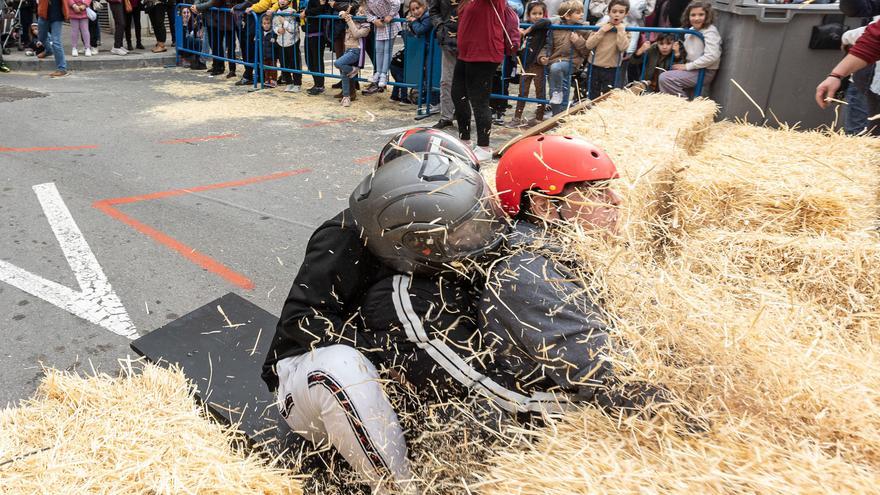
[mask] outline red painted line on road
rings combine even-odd
[[[171,237],[164,233],[126,215],[112,206],[106,201],[98,201],[92,206],[108,215],[132,227],[137,231],[150,237],[159,243],[174,250],[197,265],[225,279],[235,285],[248,290],[254,288],[254,283],[247,277],[229,268],[210,257]]]
[[[187,259],[199,266],[225,279],[236,286],[249,290],[254,288],[254,283],[246,276],[231,269],[223,264],[166,234],[119,211],[114,205],[128,204],[136,202],[182,195],[197,192],[253,184],[292,176],[310,172],[312,169],[305,168],[280,172],[273,174],[237,180],[182,189],[177,189],[135,196],[106,199],[97,201],[92,206],[113,218],[122,222],[159,243],[177,252]]]
[[[160,144],[176,144],[191,143],[209,141],[214,140],[235,138],[238,137],[238,134],[224,134],[222,135],[216,135],[200,137],[183,138],[161,141]]]
[[[141,201],[157,199],[217,189],[248,185],[306,173],[312,169],[304,168],[280,172],[273,174],[248,178],[240,180],[180,189],[157,192],[138,196],[122,197],[102,200],[112,205],[132,203]]]
[[[29,152],[52,151],[66,151],[70,150],[93,149],[99,148],[97,145],[81,145],[77,146],[70,146],[48,147],[13,148],[9,147],[0,147],[0,152]]]
[[[376,154],[374,155],[373,155],[357,158],[354,161],[355,164],[363,165],[372,163],[376,161],[380,155]]]
[[[342,123],[352,122],[355,120],[351,118],[342,118],[344,119],[339,119],[323,121],[315,122],[303,125],[302,128],[310,128],[331,125]]]

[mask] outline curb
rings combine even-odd
[[[172,51],[171,55],[155,56],[114,56],[114,58],[92,57],[88,58],[82,57],[73,58],[68,55],[66,59],[69,71],[89,71],[123,69],[130,69],[172,66],[176,64],[176,58]],[[28,72],[51,71],[55,69],[55,64],[52,55],[40,60],[33,56],[26,59],[6,59],[4,63],[14,71]]]

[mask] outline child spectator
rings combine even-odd
[[[83,43],[85,50],[85,56],[89,57],[92,56],[90,45],[90,35],[86,10],[90,5],[90,0],[67,0],[69,8],[69,19],[71,27],[71,41],[72,47],[70,56],[77,57],[78,53],[77,46],[81,36]]]
[[[183,44],[183,48],[197,52],[202,52],[202,43],[203,31],[200,16],[193,15],[189,9],[183,8],[181,11],[181,21],[184,37]],[[190,69],[195,70],[205,70],[207,67],[200,59],[199,55],[185,52],[181,52],[181,57],[190,61]]]
[[[30,30],[30,38],[25,52],[26,56],[36,56],[41,54],[45,51],[45,47],[43,45],[39,40],[38,32],[39,34],[38,23],[32,23],[29,28]]]
[[[279,9],[272,19],[274,31],[277,36],[278,49],[275,57],[280,60],[281,67],[288,69],[301,70],[301,59],[298,47],[300,36],[300,21],[295,15],[295,11],[291,5],[291,0],[279,0]],[[285,92],[300,92],[301,88],[302,74],[298,73],[282,72],[278,82],[286,87]]]
[[[644,65],[644,73],[641,78],[642,79],[649,82],[649,86],[652,91],[658,91],[658,79],[661,73],[666,70],[674,64],[681,63],[685,60],[684,51],[679,43],[672,34],[663,34],[652,44],[646,40],[637,50],[630,62],[641,71],[641,69]]]
[[[526,11],[526,22],[531,23],[530,27],[520,30],[524,39],[523,48],[520,55],[525,72],[521,76],[519,97],[528,97],[530,86],[534,81],[535,98],[544,98],[544,66],[539,63],[539,57],[547,55],[547,48],[548,31],[551,21],[547,17],[547,12],[545,3],[541,1],[534,1],[528,4]],[[545,108],[544,104],[538,104],[534,120],[527,122],[523,121],[522,117],[526,101],[517,101],[514,117],[507,125],[507,127],[516,128],[535,124],[542,121]]]
[[[661,74],[658,81],[660,92],[681,96],[686,96],[687,92],[696,86],[699,76],[700,69],[706,69],[702,87],[707,88],[715,77],[720,64],[722,40],[719,31],[713,24],[714,14],[710,2],[702,0],[695,0],[688,5],[682,17],[682,24],[700,32],[703,37],[702,41],[698,36],[691,34],[686,34],[684,38],[684,47],[686,51],[686,64],[674,64],[670,70]]]
[[[600,29],[590,34],[586,42],[587,48],[593,51],[590,63],[590,79],[589,98],[595,98],[615,87],[619,87],[618,76],[622,56],[630,45],[630,35],[626,33],[624,20],[629,10],[629,0],[610,0],[608,10],[608,21],[601,24]],[[619,77],[625,78],[624,72]]]
[[[349,12],[340,12],[340,16],[347,26],[344,41],[346,50],[342,57],[338,58],[334,64],[340,71],[342,78],[341,106],[346,107],[350,106],[352,100],[351,93],[351,78],[355,77],[363,61],[365,50],[364,38],[370,34],[370,24],[365,22],[355,22]],[[361,4],[355,15],[360,16],[365,15],[365,9]]]
[[[582,65],[587,51],[586,42],[582,34],[569,30],[553,30],[552,35],[552,43],[549,56],[540,55],[538,60],[541,65],[549,66],[550,104],[554,115],[563,111],[568,105],[570,89],[570,82],[572,71]],[[559,7],[560,17],[552,19],[564,25],[586,25],[583,20],[584,8],[582,3],[577,0],[568,0]]]
[[[427,43],[427,37],[433,27],[431,23],[426,0],[410,0],[404,30],[408,33],[416,37],[423,43]],[[402,82],[404,78],[404,66],[405,50],[400,50],[393,59],[390,68],[395,81]],[[418,103],[415,101],[411,101],[406,88],[396,87],[392,90],[391,99],[398,101],[401,105]],[[425,55],[422,70],[423,79],[425,86],[421,95],[423,103],[428,104],[428,72],[427,67],[430,62],[427,57],[428,47],[424,45]],[[431,104],[439,103],[439,98],[432,98]]]
[[[375,70],[370,79],[371,85],[362,93],[367,95],[384,91],[387,85],[389,68],[393,52],[393,43],[401,28],[400,23],[392,21],[398,14],[400,7],[400,0],[366,0],[367,7],[366,11],[367,19],[375,28]]]
[[[262,36],[262,55],[264,67],[276,67],[276,55],[274,51],[277,37],[272,29],[272,16],[267,14],[261,18]],[[275,88],[277,85],[276,79],[277,71],[264,69],[264,83],[267,88]]]

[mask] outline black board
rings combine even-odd
[[[298,451],[302,446],[302,439],[290,430],[275,406],[274,398],[259,375],[279,318],[233,293],[229,293],[203,306],[132,342],[131,347],[135,352],[152,362],[164,365],[177,364],[196,386],[196,397],[219,419],[230,424],[236,424],[253,446],[264,448],[274,455]]]

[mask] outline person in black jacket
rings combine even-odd
[[[458,22],[457,11],[459,4],[459,0],[430,0],[429,11],[431,22],[435,30],[435,36],[441,49],[440,105],[440,119],[433,128],[442,129],[453,125],[454,107],[451,92],[453,71],[457,60],[457,27]]]
[[[224,71],[224,46],[225,48],[225,58],[229,59],[229,71],[226,78],[234,77],[236,69],[235,62],[235,39],[233,35],[233,13],[229,11],[214,10],[207,16],[208,36],[214,58],[212,64],[211,75],[221,75]],[[232,9],[234,5],[233,0],[209,0],[196,4],[191,7],[192,13],[203,13],[212,8],[223,9]]]
[[[324,50],[326,43],[323,31],[324,25],[324,20],[316,16],[332,14],[332,10],[327,1],[328,0],[308,0],[307,6],[305,10],[306,20],[305,30],[306,34],[306,63],[309,71],[319,73],[323,73],[325,69],[324,58]],[[314,85],[306,92],[312,96],[319,95],[325,91],[324,84],[324,76],[313,75]]]

